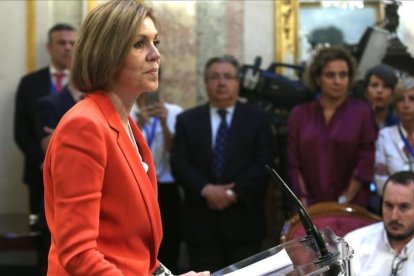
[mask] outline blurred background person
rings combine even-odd
[[[170,155],[172,140],[175,130],[175,124],[177,115],[183,110],[180,106],[165,102],[161,99],[162,95],[158,89],[158,92],[148,93],[144,94],[138,98],[131,111],[131,116],[138,125],[151,151],[156,170],[158,189],[158,201],[161,213],[163,229],[163,239],[159,250],[158,259],[172,271],[178,271],[178,264],[180,253],[180,229],[182,200],[180,194],[179,188],[171,172],[170,163]]]
[[[368,70],[364,79],[364,95],[374,111],[374,115],[376,123],[379,129],[388,126],[394,125],[398,123],[398,120],[391,106],[392,95],[398,80],[397,74],[393,68],[385,64],[380,64]]]
[[[405,276],[412,275],[414,268],[414,203],[414,173],[411,171],[399,171],[391,175],[384,187],[384,198],[382,204],[383,221],[355,230],[347,234],[344,238],[354,250],[354,254],[351,260],[351,265],[352,275],[358,276],[367,275],[378,275]]]
[[[42,164],[44,156],[43,152],[36,134],[35,111],[34,105],[36,100],[44,96],[58,92],[68,83],[70,75],[69,71],[71,63],[73,48],[77,38],[77,32],[72,26],[64,23],[60,23],[55,25],[49,30],[48,35],[47,50],[50,56],[51,64],[44,68],[38,70],[23,77],[20,82],[17,90],[15,102],[14,127],[14,137],[17,144],[24,155],[25,160],[23,181],[27,184],[29,191],[30,213],[34,214],[38,214],[43,200],[43,195]]]
[[[52,236],[47,275],[170,275],[169,271],[158,261],[157,256],[162,237],[161,218],[157,201],[156,173],[150,151],[141,133],[129,115],[131,108],[138,97],[144,93],[158,89],[158,70],[160,62],[160,55],[158,50],[159,40],[156,20],[150,7],[136,0],[113,0],[100,5],[90,12],[83,23],[80,37],[75,50],[72,71],[72,82],[78,90],[88,93],[86,97],[67,112],[60,121],[50,140],[44,164],[45,206],[47,222]],[[189,273],[186,275],[207,275],[208,273]]]
[[[392,101],[394,109],[400,122],[399,124],[384,128],[380,131],[376,147],[375,170],[375,182],[377,186],[377,191],[381,196],[385,181],[390,175],[401,170],[406,170],[413,171],[414,167],[414,92],[414,78],[408,77],[399,81],[395,90]]]
[[[270,123],[270,115],[259,108],[239,101],[240,75],[239,63],[234,57],[226,55],[210,58],[206,63],[204,73],[204,81],[209,102],[186,111],[178,116],[171,154],[171,165],[173,174],[177,181],[184,189],[183,226],[183,238],[187,244],[191,269],[215,271],[259,252],[266,232],[264,204],[269,177],[265,164],[272,164],[276,149]]]
[[[374,157],[375,151],[376,127],[371,108],[367,103],[348,96],[348,91],[355,77],[355,68],[354,61],[345,49],[334,48],[324,48],[318,51],[307,70],[308,85],[314,90],[320,93],[316,100],[298,105],[292,110],[288,122],[288,167],[290,184],[295,192],[305,205],[309,205],[324,201],[337,201],[341,203],[354,203],[364,206],[368,205],[369,195],[369,184],[373,178]]]
[[[379,129],[397,124],[398,120],[391,103],[395,87],[398,81],[397,73],[393,68],[385,64],[379,64],[369,69],[366,73],[363,81],[364,93],[365,98],[371,106],[374,113],[375,120],[378,128]],[[370,183],[371,194],[370,198],[369,209],[377,214],[381,214],[380,197],[375,182]]]
[[[36,127],[37,135],[41,145],[42,150],[46,152],[48,144],[50,140],[52,134],[58,123],[65,113],[73,106],[82,99],[84,94],[75,88],[72,83],[70,83],[64,87],[60,93],[56,93],[39,98],[35,103],[35,111]]]

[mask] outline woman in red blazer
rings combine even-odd
[[[47,220],[52,237],[48,263],[48,275],[170,275],[156,258],[162,237],[162,228],[157,199],[156,175],[150,151],[139,130],[128,115],[136,98],[146,91],[155,91],[158,86],[158,72],[160,57],[157,47],[159,42],[155,19],[150,8],[134,0],[114,0],[99,6],[86,17],[74,55],[72,81],[78,89],[87,93],[87,97],[66,113],[55,130],[47,152],[44,164],[45,206]],[[198,273],[190,272],[185,275],[208,275],[207,272]]]

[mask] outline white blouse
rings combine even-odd
[[[375,173],[374,180],[376,184],[378,194],[382,195],[382,190],[386,180],[392,174],[399,171],[406,170],[412,170],[414,160],[412,156],[408,154],[404,150],[405,145],[399,133],[398,128],[398,124],[394,126],[386,127],[380,130],[378,139],[376,143]],[[388,173],[381,172],[380,167],[385,165],[388,169]],[[407,134],[403,127],[401,127],[402,132],[406,138]]]

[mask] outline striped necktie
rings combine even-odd
[[[213,169],[216,176],[219,181],[221,181],[222,177],[226,152],[226,148],[227,146],[229,129],[226,120],[227,111],[225,109],[221,109],[217,111],[221,119],[221,121],[217,131],[214,148],[213,150],[214,154],[213,161]]]

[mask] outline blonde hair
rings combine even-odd
[[[397,85],[396,86],[395,91],[392,96],[392,104],[395,109],[397,103],[403,96],[407,91],[414,90],[414,78],[412,77],[407,77],[398,81]]]
[[[98,6],[88,14],[81,27],[80,36],[75,46],[71,76],[73,83],[78,90],[85,92],[91,92],[99,90],[109,90],[116,74],[125,62],[127,54],[132,46],[136,31],[146,17],[150,17],[158,28],[158,22],[154,16],[152,8],[142,3],[138,0],[112,0],[108,2]]]

